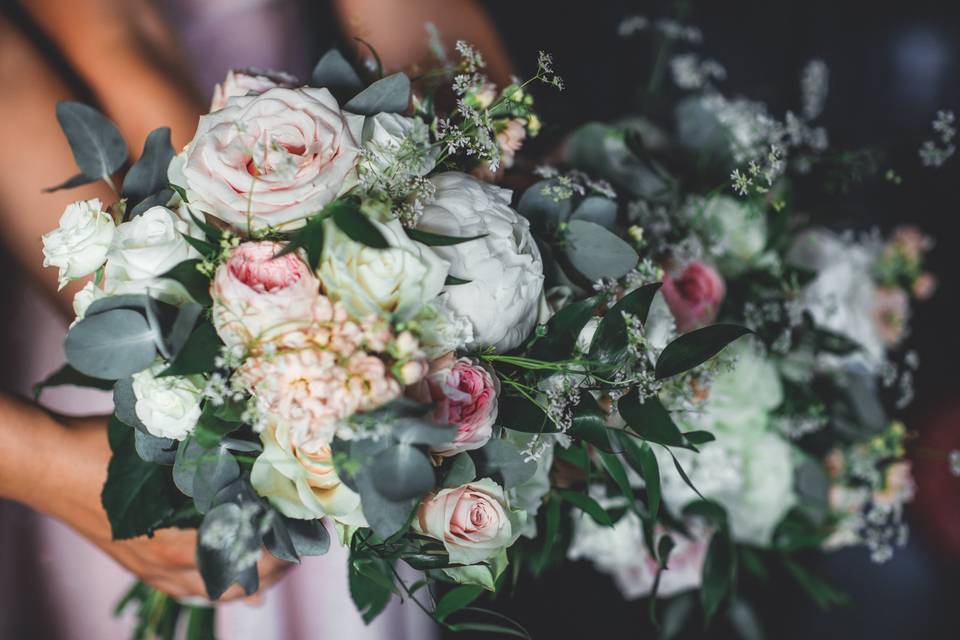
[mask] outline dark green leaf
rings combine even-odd
[[[661,499],[660,474],[657,459],[649,444],[645,442],[639,445],[628,435],[624,434],[619,439],[624,449],[624,455],[630,465],[644,480],[647,497],[647,510],[651,519],[656,519]]]
[[[88,177],[81,173],[82,174],[75,175],[56,185],[51,187],[47,187],[42,190],[46,193],[50,193],[66,189],[70,189],[97,181],[99,179]]]
[[[145,461],[136,453],[135,430],[112,417],[108,425],[111,447],[113,452],[102,493],[102,503],[111,524],[113,538],[117,540],[152,534],[155,529],[161,526],[175,511],[176,493],[169,481],[169,472],[166,467]]]
[[[183,239],[206,258],[215,258],[219,252],[218,246],[207,241],[198,239],[186,234],[182,234]]]
[[[153,207],[158,206],[162,206],[166,207],[170,202],[173,197],[174,191],[166,187],[154,194],[150,195],[143,199],[131,208],[128,208],[127,219],[132,219],[137,217]]]
[[[469,605],[481,595],[484,591],[482,587],[470,585],[466,585],[453,588],[441,597],[437,603],[434,613],[435,619],[442,621],[455,612]]]
[[[212,324],[207,320],[202,320],[197,325],[177,355],[167,368],[159,374],[160,376],[187,375],[210,372],[216,369],[215,360],[220,354],[223,345]]]
[[[206,448],[213,448],[219,445],[223,437],[239,429],[241,424],[237,421],[224,420],[217,416],[218,407],[208,400],[199,419],[194,433],[194,437],[200,445]]]
[[[448,274],[444,282],[445,286],[468,284],[472,281],[468,280],[449,275]]]
[[[808,570],[797,562],[785,556],[783,560],[785,566],[791,575],[816,603],[823,610],[828,610],[834,606],[844,606],[850,603],[849,596],[834,587]]]
[[[444,235],[413,228],[406,229],[407,235],[412,239],[423,244],[430,246],[451,246],[478,239],[485,237],[488,234],[484,234],[468,237],[457,237]]]
[[[182,285],[193,300],[202,305],[208,307],[213,303],[209,293],[210,285],[210,279],[199,271],[198,266],[203,262],[199,259],[192,259],[180,263],[159,277],[177,281]]]
[[[311,77],[312,86],[326,88],[342,103],[349,99],[363,88],[363,82],[351,64],[347,61],[339,50],[330,48],[321,58],[313,70]]]
[[[167,171],[171,161],[176,154],[170,139],[170,128],[162,127],[152,131],[146,138],[141,156],[128,171],[122,183],[122,194],[127,199],[127,207],[133,207],[147,197],[168,187]]]
[[[65,349],[67,360],[73,368],[82,373],[94,377],[114,380],[129,376],[150,367],[156,357],[156,336],[143,314],[127,309],[112,309],[112,310],[86,317],[70,329],[65,342]]]
[[[186,632],[186,640],[209,640],[215,637],[215,618],[216,610],[214,607],[202,606],[191,606],[187,606],[188,614],[188,620]]]
[[[631,271],[637,264],[640,256],[627,242],[598,224],[578,219],[569,222],[566,240],[565,254],[576,271],[591,283],[603,278],[618,279]]]
[[[369,247],[377,249],[385,249],[391,247],[379,230],[364,213],[357,206],[353,206],[339,206],[333,210],[332,218],[339,229],[353,240]]]
[[[546,335],[534,344],[533,351],[536,356],[547,359],[562,360],[571,356],[579,336],[583,329],[593,316],[596,310],[598,302],[596,296],[571,303],[560,310],[546,323]]]
[[[357,558],[351,557],[349,564],[349,590],[354,603],[364,622],[368,624],[380,614],[389,602],[394,590],[386,585],[393,585],[393,575],[388,561],[378,558]]]
[[[697,430],[695,431],[690,431],[683,434],[687,442],[694,445],[702,445],[716,440],[716,437],[710,431]]]
[[[688,446],[682,434],[657,396],[645,398],[641,403],[637,389],[632,389],[629,393],[621,398],[618,403],[619,412],[631,430],[650,442],[671,446]]]
[[[344,105],[343,110],[360,115],[372,116],[378,113],[405,113],[409,108],[411,89],[410,80],[402,71],[378,80],[373,83],[355,96]]]
[[[714,324],[683,334],[664,348],[657,361],[655,371],[656,379],[664,379],[689,370],[701,364],[715,355],[736,339],[753,332],[749,329],[740,325],[728,324]]]
[[[458,487],[468,483],[476,479],[476,467],[471,458],[467,453],[460,453],[453,457],[450,464],[450,468],[443,482],[443,488],[449,488]]]
[[[56,108],[57,118],[66,136],[78,167],[83,175],[93,180],[108,178],[122,167],[128,158],[127,146],[116,126],[96,110],[84,104],[71,101],[63,101],[58,103]]]
[[[308,263],[314,271],[318,268],[323,249],[324,229],[325,216],[320,215],[309,218],[304,226],[292,235],[290,241],[275,257],[279,257],[303,249],[306,253]]]
[[[617,204],[614,200],[601,196],[587,196],[576,208],[570,218],[571,220],[581,220],[594,223],[603,227],[609,230],[613,230],[616,224],[617,218]]]
[[[34,398],[38,400],[44,388],[68,385],[106,390],[112,389],[114,385],[114,381],[92,377],[81,373],[66,363],[59,369],[40,382],[34,385],[33,390]]]
[[[552,433],[558,431],[555,423],[547,417],[546,413],[536,404],[524,396],[504,396],[499,399],[498,423],[507,428],[526,433]]]
[[[633,490],[630,484],[625,468],[617,455],[612,453],[608,453],[601,450],[597,452],[603,466],[618,488],[623,496],[627,499],[632,506],[634,502]]]
[[[765,635],[760,621],[756,613],[753,609],[746,601],[741,598],[733,598],[727,613],[727,617],[731,626],[735,631],[739,640],[765,640]]]
[[[613,526],[613,521],[610,516],[596,500],[584,493],[571,490],[558,490],[557,493],[564,501],[568,502],[590,516],[597,523],[604,526]]]
[[[641,323],[645,323],[654,297],[662,283],[651,283],[637,289],[625,296],[606,312],[603,317],[591,342],[589,353],[590,358],[607,364],[618,365],[626,358],[628,343],[626,325],[622,314],[625,312],[638,318]]]
[[[736,553],[735,548],[727,530],[722,528],[714,533],[709,545],[703,567],[703,581],[701,591],[701,599],[707,624],[712,619],[731,590],[734,582],[736,567]]]
[[[572,423],[568,431],[569,435],[594,445],[604,451],[612,451],[606,423],[607,414],[602,410],[597,402],[590,393],[581,393],[580,401],[574,410]]]

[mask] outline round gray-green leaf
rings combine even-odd
[[[517,206],[518,212],[530,221],[535,228],[551,231],[557,230],[558,226],[569,218],[572,207],[570,198],[556,199],[546,191],[556,184],[556,180],[542,180],[530,186],[523,194]]]
[[[126,377],[150,367],[157,355],[155,334],[142,314],[129,309],[113,309],[83,319],[70,330],[66,338],[65,349],[67,360],[77,371],[95,377],[109,379],[118,379]]]
[[[613,229],[617,219],[617,203],[609,198],[598,196],[588,196],[579,204],[571,216],[571,220],[582,220],[595,223],[608,229]]]
[[[626,242],[603,227],[595,223],[582,220],[571,220],[569,224],[565,252],[572,266],[585,278],[591,282],[604,278],[618,279],[631,271],[637,264],[639,257],[635,250]]]
[[[382,495],[389,500],[398,501],[421,496],[432,488],[435,480],[432,466],[426,455],[415,447],[404,444],[397,444],[377,454],[371,468],[371,472],[375,488]]]
[[[123,166],[128,157],[127,146],[116,126],[96,110],[82,103],[70,101],[64,101],[57,104],[56,111],[57,118],[69,143],[76,163],[84,176],[96,180],[109,177]]]

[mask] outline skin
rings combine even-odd
[[[32,403],[0,394],[0,495],[62,520],[148,584],[178,598],[204,597],[206,593],[195,562],[196,531],[161,529],[153,536],[115,542],[99,499],[110,455],[104,418],[71,419],[52,415]],[[147,0],[31,0],[21,3],[43,32],[53,40],[130,144],[131,159],[135,159],[148,132],[159,126],[171,126],[174,147],[180,148],[191,138],[204,105],[185,88],[176,41]],[[63,208],[72,201],[98,197],[108,204],[117,198],[104,183],[48,194],[41,190],[77,173],[69,147],[54,119],[55,105],[60,100],[75,98],[38,50],[0,12],[0,139],[5,149],[22,151],[4,154],[0,162],[0,217],[3,223],[2,241],[25,275],[56,301],[66,318],[72,317],[72,297],[84,282],[76,282],[57,292],[57,269],[42,269],[40,235],[56,227]],[[490,22],[477,4],[468,0],[336,0],[335,9],[347,34],[361,36],[377,48],[387,67],[404,68],[427,58],[428,49],[422,23],[433,20],[450,50],[457,39],[469,40],[487,55],[491,79],[502,81],[509,79],[509,64]],[[258,565],[262,586],[267,587],[281,576],[288,565],[264,552]],[[235,584],[220,600],[243,597],[242,590]],[[116,78],[124,78],[121,91]]]

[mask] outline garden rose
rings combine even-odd
[[[256,492],[267,499],[286,517],[301,519],[315,519],[328,516],[343,524],[366,525],[360,510],[360,497],[340,481],[335,469],[329,444],[323,440],[307,437],[299,437],[283,420],[273,420],[260,434],[264,449],[255,461],[250,478]]]
[[[105,289],[108,294],[141,293],[149,292],[155,297],[174,304],[182,302],[189,297],[178,282],[159,278],[183,261],[199,257],[199,253],[184,239],[183,234],[191,234],[192,226],[172,210],[157,205],[117,227],[113,246],[109,252],[105,270]]]
[[[136,398],[135,413],[150,434],[157,437],[184,440],[193,430],[201,414],[200,404],[203,394],[203,380],[201,376],[175,376],[155,377],[166,367],[166,363],[158,363],[151,368],[133,375],[132,387]]]
[[[908,294],[903,289],[895,287],[884,287],[876,290],[876,296],[874,306],[872,311],[877,333],[884,344],[891,347],[897,345],[903,338],[910,310]]]
[[[295,77],[285,73],[273,71],[268,71],[252,68],[239,70],[229,70],[223,83],[215,85],[210,111],[216,111],[223,108],[227,105],[230,98],[251,95],[258,95],[272,88],[278,87],[295,88],[299,83]]]
[[[704,326],[714,320],[725,295],[725,285],[723,280],[713,268],[699,261],[693,261],[683,270],[677,279],[666,273],[663,280],[662,293],[676,321],[678,331],[685,332]]]
[[[438,295],[443,287],[448,271],[448,264],[425,246],[410,239],[405,233],[399,220],[394,219],[384,223],[371,220],[390,245],[389,249],[375,249],[350,239],[329,219],[325,225],[323,257],[317,271],[325,293],[332,299],[340,302],[355,318],[363,318],[371,314],[390,315],[401,320],[410,319]]]
[[[522,531],[525,513],[510,511],[503,489],[491,480],[485,478],[454,488],[444,489],[422,501],[412,527],[419,533],[441,541],[448,553],[451,563],[474,564],[491,558],[514,543]]]
[[[433,418],[436,423],[453,425],[458,430],[451,443],[431,448],[432,453],[444,457],[451,456],[460,452],[480,448],[491,438],[498,408],[499,381],[487,369],[467,358],[460,358],[451,365],[433,373],[427,378],[431,401],[434,405]]]
[[[365,120],[363,134],[365,153],[361,169],[379,173],[394,167],[402,168],[405,173],[418,176],[424,176],[434,168],[439,151],[438,147],[430,147],[430,138],[429,129],[423,121],[393,113],[379,113]],[[397,155],[403,148],[408,152],[402,158]]]
[[[296,252],[276,257],[284,248],[284,244],[268,241],[244,243],[232,250],[227,260],[218,267],[211,284],[212,310],[213,323],[221,337],[228,346],[237,345],[250,346],[287,335],[293,336],[310,326],[319,293],[319,282],[309,267]]]
[[[464,346],[468,348],[491,346],[502,352],[515,348],[527,337],[537,323],[539,304],[544,278],[541,257],[529,229],[529,223],[510,208],[510,192],[461,173],[451,172],[434,176],[431,180],[436,187],[435,200],[426,207],[416,226],[421,230],[456,237],[482,237],[450,246],[431,247],[433,251],[450,264],[450,275],[470,281],[465,284],[445,286],[443,295],[449,308],[456,314],[468,318],[473,326],[473,339]]]
[[[328,90],[304,87],[297,89],[273,88],[259,95],[231,98],[226,107],[202,117],[194,139],[170,165],[170,182],[185,189],[191,207],[245,230],[272,228],[292,229],[301,226],[305,218],[318,211],[354,184],[363,117],[343,112]]]
[[[58,228],[42,236],[44,261],[43,267],[52,266],[59,268],[59,287],[63,288],[69,281],[91,274],[102,266],[107,256],[116,228],[110,215],[102,210],[102,204],[98,198],[85,201],[78,201],[68,205],[60,218]]]

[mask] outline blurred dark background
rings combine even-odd
[[[558,96],[540,90],[538,104],[547,125],[537,145],[545,149],[556,143],[561,132],[588,120],[609,120],[637,112],[639,93],[655,61],[649,38],[619,38],[616,27],[625,15],[676,18],[701,28],[704,42],[695,50],[727,67],[723,91],[766,103],[777,118],[800,105],[799,74],[810,58],[822,58],[830,68],[830,90],[822,120],[830,134],[832,148],[884,148],[883,168],[893,168],[904,179],[899,186],[880,180],[846,194],[834,214],[846,227],[890,229],[901,222],[917,225],[937,241],[927,265],[939,277],[939,289],[930,301],[915,306],[911,333],[903,347],[919,353],[915,402],[900,416],[916,434],[911,450],[919,494],[909,512],[910,540],[888,564],[874,565],[863,548],[809,559],[815,570],[853,598],[850,606],[822,612],[784,575],[764,584],[741,583],[740,591],[756,604],[766,637],[789,639],[826,638],[957,638],[960,633],[960,478],[950,476],[946,452],[960,447],[960,348],[956,272],[960,203],[960,157],[935,170],[922,167],[917,152],[922,141],[931,138],[930,124],[938,108],[960,111],[960,5],[950,2],[889,3],[809,0],[726,1],[561,3],[531,0],[522,2],[488,2],[519,70],[535,59],[537,48],[552,52],[567,89]],[[586,636],[653,637],[645,601],[623,603],[611,580],[581,562],[534,580],[522,578],[516,595],[502,598],[495,607],[525,624],[535,638],[568,638]],[[721,628],[713,635],[732,638],[731,631]],[[706,637],[704,631],[692,630],[689,637]],[[652,116],[666,116],[653,105]]]

